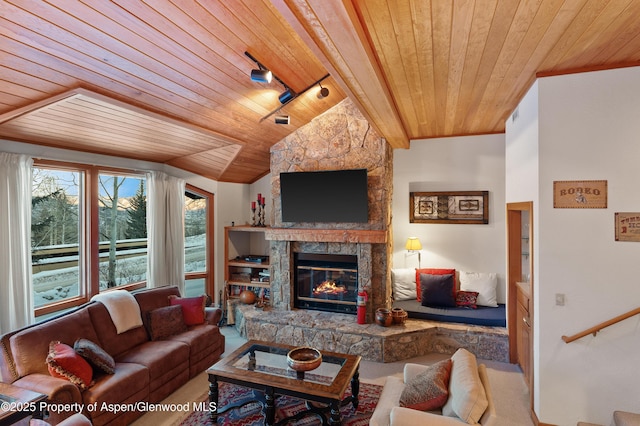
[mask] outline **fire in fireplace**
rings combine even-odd
[[[357,256],[352,255],[296,253],[294,257],[294,307],[298,308],[355,314],[358,286],[358,269]]]

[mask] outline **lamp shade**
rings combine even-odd
[[[421,250],[422,246],[418,238],[416,237],[409,237],[407,240],[406,245],[406,249],[410,251],[414,251]]]

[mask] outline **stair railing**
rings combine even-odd
[[[565,343],[569,343],[591,334],[595,336],[598,332],[607,327],[622,321],[636,315],[640,314],[640,307],[618,316],[581,332],[571,336],[567,336],[563,335],[562,339]]]

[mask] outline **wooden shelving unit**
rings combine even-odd
[[[270,273],[267,243],[265,239],[265,231],[269,228],[263,227],[239,226],[225,227],[225,245],[224,249],[225,259],[225,285],[227,298],[237,298],[241,291],[249,289],[255,292],[256,296],[260,296],[260,289],[269,290],[262,292],[267,300],[270,293]],[[263,261],[245,261],[246,256],[262,257]]]

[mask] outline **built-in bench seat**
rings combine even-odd
[[[498,307],[479,306],[473,309],[463,307],[447,308],[422,306],[420,302],[416,300],[403,300],[394,302],[393,307],[401,308],[408,312],[408,318],[445,322],[459,323],[473,325],[497,327],[506,327],[506,313],[505,304],[498,304]]]
[[[260,310],[251,305],[235,304],[232,308],[235,327],[244,338],[282,343],[298,346],[311,346],[324,350],[360,355],[366,360],[380,362],[394,362],[432,353],[452,354],[460,347],[467,349],[481,359],[508,362],[509,357],[508,333],[506,327],[491,327],[438,321],[409,319],[402,325],[383,327],[374,323],[358,324],[354,315],[307,310]]]

